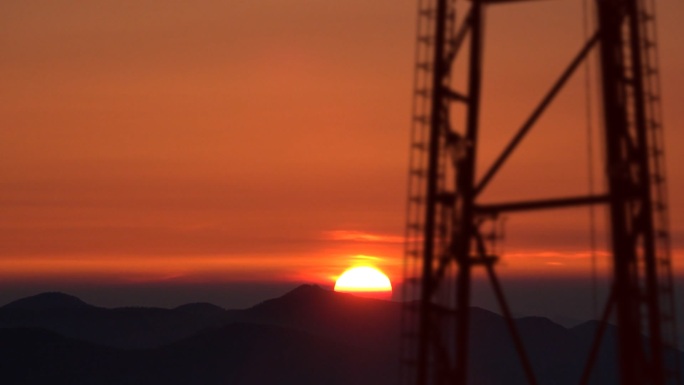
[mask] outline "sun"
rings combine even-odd
[[[360,266],[347,269],[337,280],[334,289],[337,292],[344,292],[358,294],[368,297],[387,299],[391,298],[392,290],[391,282],[387,276],[379,270],[373,267],[365,266]]]

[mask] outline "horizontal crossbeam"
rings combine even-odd
[[[479,214],[497,214],[505,212],[522,211],[549,209],[557,209],[578,206],[586,205],[605,204],[609,202],[609,195],[596,195],[537,200],[514,202],[492,204],[476,205],[474,210]]]

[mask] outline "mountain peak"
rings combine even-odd
[[[46,292],[17,300],[2,307],[8,309],[37,310],[70,309],[85,308],[92,307],[92,306],[84,302],[77,297],[59,292]]]
[[[335,296],[335,292],[321,288],[319,285],[313,284],[304,284],[297,287],[277,298],[266,300],[252,307],[252,309],[276,306],[276,307],[287,306],[294,304],[308,306],[313,303],[319,303]]]
[[[326,291],[317,284],[302,284],[284,295],[287,296],[291,296],[308,295],[312,293],[318,293]]]

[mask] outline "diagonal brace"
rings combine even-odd
[[[526,135],[567,82],[597,42],[599,41],[600,31],[597,31],[588,41],[554,85],[545,97],[517,133],[499,157],[490,168],[476,187],[474,193],[477,196],[486,186]]]
[[[513,319],[512,313],[509,307],[502,288],[497,276],[491,263],[484,263],[484,264],[494,292],[498,301],[511,337],[521,362],[527,381],[529,385],[538,385],[529,357],[526,352],[522,339]],[[476,235],[476,240],[479,257],[483,259],[486,257],[486,252],[483,239],[479,231]]]

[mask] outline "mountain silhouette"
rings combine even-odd
[[[345,293],[341,293],[325,290],[315,285],[303,285],[281,297],[263,302],[253,307],[235,314],[234,318],[244,322],[274,324],[315,333],[336,340],[355,345],[367,345],[368,340],[376,343],[369,348],[379,350],[399,348],[400,321],[402,307],[400,303],[360,297]]]
[[[3,309],[11,309],[33,311],[38,311],[64,309],[81,309],[93,307],[74,296],[58,292],[47,292],[17,300],[4,306]]]
[[[225,309],[215,305],[208,303],[192,303],[179,306],[172,310],[184,312],[192,314],[201,314],[205,316],[220,316],[225,313]]]
[[[46,293],[13,302],[0,308],[0,328],[17,327],[42,328],[68,337],[112,347],[127,348],[149,348],[168,344],[190,336],[209,327],[223,324],[230,312],[213,305],[201,304],[193,304],[171,309],[134,307],[108,309],[89,305],[75,297],[57,293]]]
[[[313,285],[303,285],[284,295],[242,310],[228,310],[206,303],[187,304],[173,309],[145,308],[127,308],[105,309],[86,304],[74,297],[52,293],[26,298],[0,308],[0,384],[45,384],[356,384],[389,385],[399,383],[399,341],[402,304],[329,291]],[[569,329],[542,317],[525,317],[515,320],[539,383],[543,385],[570,385],[578,382],[598,324],[594,320]],[[470,374],[472,383],[487,385],[521,385],[527,383],[504,319],[498,314],[480,308],[471,308]],[[616,327],[608,326],[590,384],[617,385],[616,354]]]

